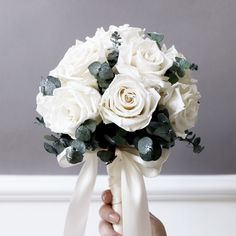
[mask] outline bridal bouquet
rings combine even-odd
[[[50,153],[55,154],[61,167],[69,167],[84,163],[76,187],[68,213],[64,236],[84,236],[90,198],[95,182],[97,171],[97,159],[99,158],[107,165],[110,187],[113,193],[113,208],[122,215],[120,225],[114,225],[116,230],[126,236],[151,236],[148,207],[143,176],[153,177],[159,174],[163,163],[167,160],[171,148],[178,141],[186,142],[191,145],[195,154],[200,152],[204,149],[200,144],[200,139],[189,130],[195,126],[198,114],[200,95],[197,88],[197,81],[192,78],[192,71],[197,70],[198,66],[185,58],[183,54],[179,53],[174,46],[168,48],[163,44],[164,36],[158,33],[145,33],[144,29],[130,27],[128,24],[119,27],[110,26],[108,32],[99,27],[94,37],[87,37],[85,41],[77,41],[67,52],[56,68],[50,72],[48,77],[41,81],[37,98],[37,112],[42,116],[37,118],[38,122],[51,130],[53,134],[45,136],[44,148]]]

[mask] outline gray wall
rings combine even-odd
[[[102,26],[107,27],[111,24],[119,25],[125,23],[135,26],[145,27],[148,31],[156,31],[163,32],[166,36],[167,45],[173,44],[189,58],[200,65],[200,71],[194,74],[199,80],[199,88],[203,96],[201,105],[199,122],[195,130],[201,135],[206,147],[203,153],[198,156],[193,154],[190,148],[183,144],[179,144],[174,148],[171,156],[163,170],[163,174],[223,174],[236,172],[236,157],[235,153],[236,141],[236,114],[235,107],[236,95],[235,91],[236,85],[235,71],[236,67],[236,41],[235,24],[236,0],[230,0],[153,0],[139,1],[95,0],[91,1],[83,0],[0,0],[0,74],[1,78],[0,95],[0,174],[74,174],[78,172],[77,168],[65,170],[59,168],[55,158],[45,152],[42,147],[43,136],[47,131],[33,124],[36,115],[35,108],[35,97],[38,91],[38,86],[41,76],[45,77],[50,69],[54,68],[69,46],[73,44],[76,39],[83,39],[87,35],[93,35],[97,27]],[[100,173],[104,173],[104,166],[100,164]]]

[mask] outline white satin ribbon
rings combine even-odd
[[[88,216],[90,200],[95,183],[97,174],[98,159],[96,154],[93,152],[87,152],[84,157],[84,164],[80,172],[75,188],[70,205],[68,211],[65,226],[64,232],[64,236],[83,236],[85,233],[86,225]],[[60,166],[64,168],[74,166],[79,164],[72,165],[68,162],[66,158],[66,149],[57,157]]]
[[[122,226],[123,236],[151,236],[151,230],[149,212],[145,186],[143,176],[150,177],[155,177],[160,173],[162,165],[167,159],[169,155],[169,150],[164,149],[161,157],[156,161],[144,162],[138,155],[137,151],[131,147],[126,149],[117,149],[116,152],[117,158],[112,163],[107,166],[111,186],[114,197],[118,204],[122,202]],[[84,236],[88,217],[89,205],[93,189],[95,184],[97,172],[98,160],[97,156],[95,152],[86,152],[84,159],[84,164],[81,170],[76,184],[74,193],[68,211],[65,225],[64,236]],[[79,164],[71,164],[67,161],[66,156],[67,148],[57,157],[59,165],[64,168],[74,166]]]
[[[123,229],[116,228],[118,232],[122,233],[123,236],[152,236],[151,229],[150,220],[147,197],[143,176],[149,177],[153,177],[157,176],[160,172],[163,164],[167,159],[169,155],[169,151],[167,149],[163,149],[162,156],[156,161],[151,161],[147,162],[142,160],[138,155],[138,152],[134,149],[128,148],[126,149],[117,149],[116,152],[117,157],[112,163],[107,166],[109,177],[110,175],[110,186],[113,192],[113,195],[116,195],[113,204],[121,204],[122,206],[121,210],[122,216],[122,224],[119,226]],[[119,209],[116,205],[114,208],[119,211]]]

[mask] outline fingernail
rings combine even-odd
[[[106,200],[106,193],[103,193],[102,196],[102,201],[105,202]]]
[[[110,219],[112,223],[118,223],[119,221],[119,216],[117,214],[113,213],[109,215],[109,219]]]

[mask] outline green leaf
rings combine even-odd
[[[154,143],[154,148],[152,154],[152,161],[156,161],[157,160],[161,157],[162,153],[162,149],[159,143],[155,142]]]
[[[169,125],[164,125],[160,126],[156,129],[155,130],[153,133],[153,135],[160,137],[166,141],[169,142],[171,141],[171,136],[170,138],[169,132],[170,128],[169,130]]]
[[[36,119],[35,123],[41,125],[45,126],[45,123],[43,117],[39,118],[41,117],[36,117]]]
[[[127,133],[127,131],[119,127],[117,130],[116,135],[123,137],[125,137]]]
[[[86,151],[86,147],[85,143],[79,140],[74,140],[73,142],[72,140],[71,146],[74,151],[78,151],[82,154],[84,154]]]
[[[96,77],[98,74],[101,67],[101,63],[97,61],[96,61],[92,63],[88,66],[89,71],[92,75]]]
[[[105,89],[107,89],[109,86],[112,80],[103,80],[99,78],[98,80],[98,84],[100,88]]]
[[[89,142],[85,142],[86,148],[88,150],[93,150],[93,151],[100,146],[99,145],[99,144],[97,140],[96,141],[96,137],[94,134]]]
[[[59,154],[65,149],[65,148],[61,142],[59,141],[61,140],[57,140],[53,142],[52,146],[56,149],[58,155]]]
[[[185,70],[183,68],[179,67],[177,70],[177,75],[181,78],[185,76]]]
[[[116,144],[117,145],[125,145],[126,143],[126,139],[124,137],[117,135],[112,138],[115,142]]]
[[[153,148],[153,143],[152,139],[148,137],[143,137],[145,138],[141,138],[138,142],[138,147],[139,153],[145,155],[151,152]]]
[[[108,54],[107,59],[109,64],[111,68],[114,67],[115,64],[117,63],[119,55],[119,51],[116,49],[113,50]]]
[[[159,113],[157,116],[158,121],[162,122],[163,123],[168,123],[169,125],[170,122],[168,117],[163,113]]]
[[[114,76],[113,72],[110,66],[107,62],[104,62],[101,66],[101,67],[98,74],[99,78],[105,80],[109,80],[113,78]]]
[[[61,87],[61,83],[60,80],[54,77],[50,76],[46,77],[48,78],[42,80],[40,84],[40,88],[42,93],[43,93],[44,96],[51,96],[53,95],[53,91],[57,88]]]
[[[115,146],[116,144],[114,140],[113,141],[113,137],[112,139],[109,135],[105,134],[104,137],[105,139],[110,145]]]
[[[203,151],[205,147],[203,146],[197,145],[199,146],[194,146],[193,148],[193,152],[198,154],[202,152]]]
[[[75,132],[75,137],[81,141],[89,141],[91,137],[91,132],[87,126],[83,125],[82,125],[78,127]]]
[[[197,65],[193,63],[192,63],[189,69],[194,71],[195,69],[197,72],[198,68],[198,65]]]
[[[56,149],[51,145],[47,143],[44,143],[44,147],[47,152],[53,154],[57,155],[58,154]]]
[[[83,159],[83,154],[79,151],[71,149],[72,150],[67,150],[67,153],[66,157],[69,163],[74,164],[76,164],[82,161]]]
[[[169,76],[169,80],[168,80],[172,85],[178,82],[179,79],[178,78],[174,73],[171,73]]]
[[[52,76],[47,76],[47,80],[51,83],[55,85],[56,88],[60,88],[61,87],[61,83],[59,79]]]
[[[56,141],[59,139],[53,135],[45,135],[44,138],[45,139],[49,141]]]
[[[97,156],[104,162],[112,162],[115,158],[115,156],[113,152],[104,150],[99,151],[97,152]]]
[[[198,146],[200,144],[201,140],[201,139],[202,138],[198,137],[194,139],[196,140],[193,141],[193,145],[196,146]]]
[[[90,119],[86,120],[83,124],[85,126],[93,133],[94,133],[96,129],[97,123],[95,120]]]
[[[146,161],[154,161],[159,159],[161,155],[162,151],[161,147],[159,143],[155,142],[150,138],[148,137],[144,137],[138,141],[138,150],[141,158]]]
[[[179,67],[180,67],[184,70],[189,69],[191,65],[190,61],[189,63],[185,58],[181,58],[177,57],[175,58],[177,63],[178,63]]]
[[[164,35],[159,33],[154,32],[151,32],[147,33],[148,37],[153,40],[156,41],[156,42],[159,46],[160,44],[164,39]]]

